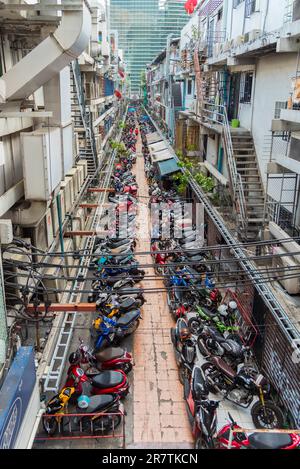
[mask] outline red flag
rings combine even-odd
[[[125,75],[123,71],[121,70],[118,71],[118,72],[121,77],[121,78],[125,78]]]
[[[122,98],[122,95],[119,90],[115,90],[115,92],[114,93],[117,98],[120,99]]]

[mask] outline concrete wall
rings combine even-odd
[[[266,180],[266,168],[268,161],[267,155],[264,154],[266,142],[266,137],[270,136],[271,122],[274,117],[275,105],[275,101],[287,101],[291,88],[291,79],[295,76],[297,56],[296,54],[273,54],[267,57],[263,57],[258,60],[256,74],[256,82],[254,92],[253,117],[252,122],[252,131],[260,166],[261,171],[264,181]]]
[[[235,39],[239,36],[256,29],[260,30],[267,33],[272,32],[282,27],[284,22],[285,4],[285,0],[281,1],[277,0],[257,0],[257,11],[252,14],[249,18],[245,18],[245,6],[246,2],[244,1],[237,6],[237,8],[233,9],[233,0],[228,0],[228,13],[226,25],[227,39]]]
[[[215,139],[215,140],[210,137],[208,137],[207,146],[207,158],[206,156],[207,161],[217,168],[218,154],[218,138],[216,134]]]

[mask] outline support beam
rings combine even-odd
[[[54,303],[49,307],[47,308],[47,312],[81,312],[92,313],[96,312],[97,308],[96,307],[96,303],[80,303],[70,304],[72,303],[66,304]],[[26,309],[26,311],[30,313],[39,312],[45,312],[46,308],[45,304],[42,304],[37,307],[36,308],[33,304],[29,304]]]
[[[85,237],[96,236],[97,234],[97,232],[95,231],[69,231],[64,233],[64,237],[69,238],[78,237],[76,236]]]
[[[87,203],[83,203],[78,206],[81,208],[87,209],[90,208],[95,209],[99,207],[108,208],[112,207],[111,206],[111,204],[105,204]]]
[[[111,192],[115,192],[115,189],[111,188],[89,188],[88,191],[90,193],[96,193]]]

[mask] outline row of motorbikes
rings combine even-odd
[[[251,416],[256,429],[281,429],[284,425],[284,413],[271,397],[271,386],[258,368],[252,348],[241,326],[241,317],[237,299],[233,293],[229,301],[225,302],[226,296],[215,286],[214,273],[210,267],[207,250],[203,249],[203,241],[190,216],[184,213],[185,200],[178,196],[172,187],[165,190],[156,182],[145,137],[143,150],[145,161],[145,169],[148,180],[150,203],[161,204],[157,209],[159,213],[154,214],[157,224],[152,233],[151,253],[157,275],[163,278],[167,293],[170,312],[176,321],[176,326],[171,329],[171,337],[179,370],[179,378],[183,386],[187,412],[192,428],[196,449],[294,449],[300,446],[300,435],[281,433],[257,433],[245,434],[230,413],[228,424],[218,430],[218,411],[220,400],[210,399],[210,393],[221,396],[222,401],[226,400],[241,408],[251,408]]]
[[[91,336],[94,342],[92,351],[81,339],[77,350],[70,354],[67,378],[62,390],[47,403],[42,425],[48,435],[53,435],[58,431],[62,432],[71,427],[67,412],[68,404],[74,405],[78,415],[72,420],[73,429],[96,434],[115,430],[121,421],[124,410],[121,400],[128,395],[130,384],[127,376],[131,371],[134,364],[133,355],[119,345],[124,339],[135,332],[141,319],[141,307],[145,301],[143,290],[136,285],[144,278],[145,272],[141,270],[133,254],[136,245],[135,234],[135,226],[137,211],[137,200],[138,186],[132,169],[137,157],[133,153],[137,136],[130,130],[136,127],[136,119],[134,113],[128,113],[122,139],[127,151],[116,161],[111,179],[111,187],[115,190],[109,193],[108,199],[111,205],[106,222],[109,233],[106,239],[96,238],[91,264],[94,274],[88,301],[96,304],[96,314],[91,329]]]

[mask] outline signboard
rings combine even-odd
[[[36,382],[36,376],[34,360],[34,351],[32,347],[21,347],[18,351],[10,369],[6,377],[0,392],[0,449],[13,449],[17,439],[20,428]]]

